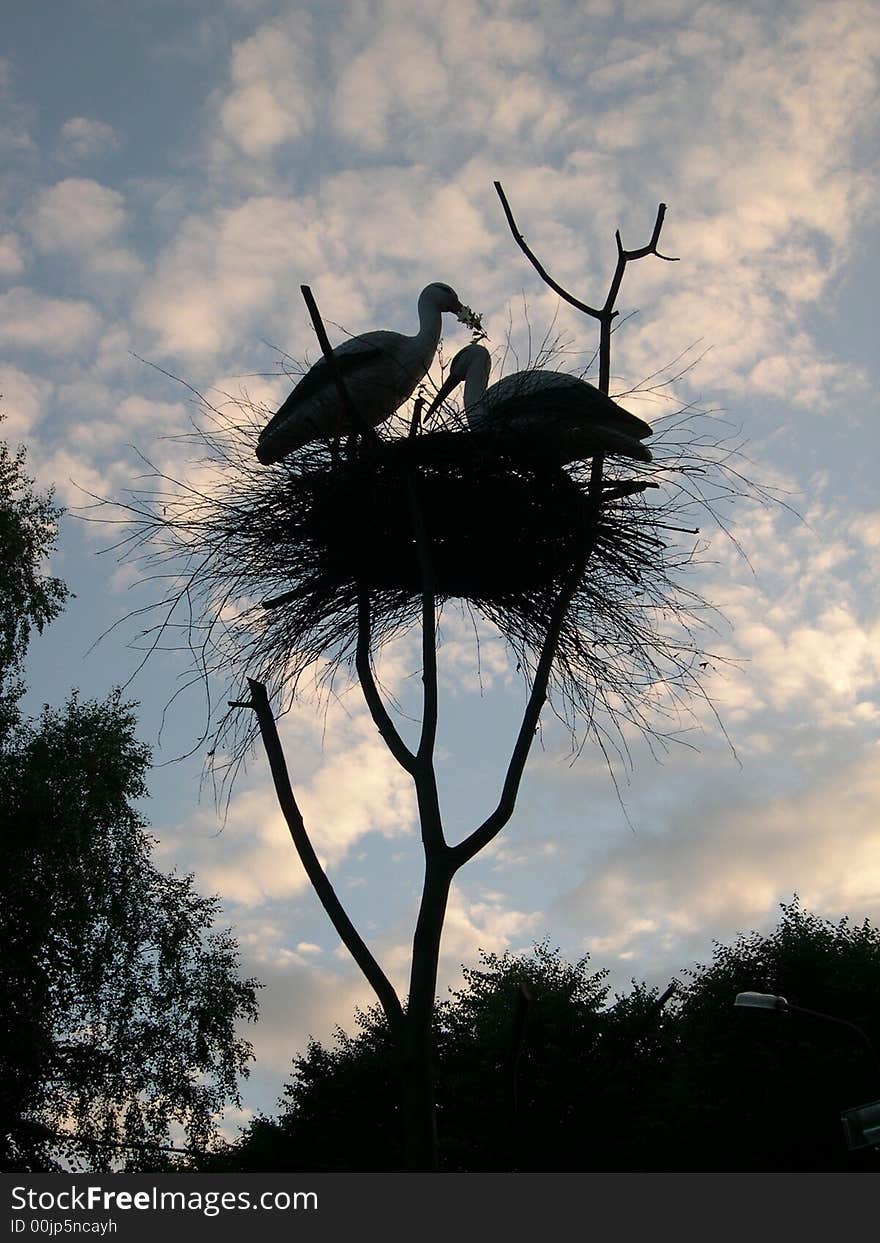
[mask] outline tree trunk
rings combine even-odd
[[[432,1022],[434,1008],[441,937],[452,874],[448,867],[426,866],[425,884],[413,944],[413,954],[409,997],[403,1024],[403,1070],[404,1136],[406,1169],[413,1171],[436,1171],[438,1167],[438,1147],[435,1109]]]

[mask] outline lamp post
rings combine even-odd
[[[773,1010],[779,1012],[790,1012],[802,1014],[828,1021],[848,1028],[857,1033],[866,1046],[877,1070],[880,1074],[880,1058],[875,1047],[866,1032],[859,1026],[847,1020],[793,1004],[782,996],[751,991],[737,993],[734,1003],[734,1007]],[[848,1147],[852,1150],[880,1147],[880,1099],[863,1105],[842,1111],[841,1119]]]

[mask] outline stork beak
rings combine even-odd
[[[423,424],[434,415],[437,410],[442,404],[446,397],[461,381],[450,374],[442,384],[436,395],[422,416],[422,420]]]
[[[647,463],[653,461],[653,456],[648,448],[632,435],[618,427],[599,424],[596,429],[601,451],[611,453],[623,454],[634,459]]]

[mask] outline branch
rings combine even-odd
[[[171,1144],[151,1143],[147,1141],[132,1141],[93,1137],[74,1132],[54,1130],[40,1123],[25,1121],[26,1128],[36,1133],[37,1137],[46,1140],[56,1140],[75,1145],[83,1145],[149,1152],[165,1152],[177,1155],[207,1157],[216,1156],[221,1150],[186,1148]]]
[[[596,537],[595,531],[572,569],[553,606],[529,698],[508,768],[499,802],[494,812],[464,840],[450,849],[450,859],[455,870],[471,859],[495,837],[510,819],[514,809],[520,783],[545,700],[552,664],[555,657],[564,618],[592,552]],[[594,510],[594,521],[598,523],[598,512]]]
[[[336,359],[331,348],[322,319],[310,287],[302,284],[301,290],[324,357],[327,362],[336,387],[344,411],[352,428],[356,428],[372,443],[378,442],[379,437],[374,428],[363,416],[355,406],[345,385]]]
[[[422,628],[423,696],[422,725],[417,756],[417,766],[413,773],[419,807],[422,840],[426,852],[445,854],[447,847],[443,832],[436,778],[433,760],[438,718],[438,677],[437,673],[435,577],[430,550],[430,542],[417,490],[416,476],[415,472],[407,475],[407,488],[419,564],[422,592]]]
[[[409,429],[408,438],[412,438],[419,434],[421,427],[421,417],[425,402],[424,396],[419,395],[415,401]]]
[[[494,185],[498,194],[514,239],[543,280],[548,285],[566,301],[584,313],[596,318],[601,318],[604,312],[588,305],[577,299],[556,282],[546,271],[526,243],[516,224],[510,207],[500,182],[495,180]]]
[[[623,248],[619,230],[615,233],[618,255],[616,269],[603,307],[598,309],[578,300],[554,280],[549,275],[527,245],[518,228],[500,182],[494,183],[514,238],[543,280],[566,301],[584,313],[600,321],[599,376],[599,389],[607,395],[610,376],[610,347],[611,323],[618,313],[614,307],[627,263],[651,254],[666,261],[679,261],[679,259],[659,254],[657,247],[666,211],[666,204],[659,205],[650,241],[643,247],[630,251]],[[602,468],[602,455],[595,455],[593,463],[593,483],[598,485]]]
[[[382,738],[392,755],[406,772],[413,774],[417,758],[404,743],[383,703],[374,679],[370,661],[371,622],[369,594],[359,583],[357,597],[357,609],[358,631],[355,664],[362,690],[371,716]]]
[[[619,229],[615,231],[615,237],[618,255],[616,268],[602,313],[604,315],[610,313],[616,299],[627,263],[640,259],[652,254],[665,261],[674,262],[680,261],[678,257],[663,256],[656,250],[666,211],[666,203],[660,203],[650,241],[643,247],[629,251],[624,249]]]
[[[375,992],[392,1029],[398,1029],[403,1020],[403,1011],[396,992],[355,928],[339,900],[313,848],[293,792],[283,752],[265,686],[256,680],[248,678],[251,700],[246,703],[230,703],[231,707],[248,707],[255,711],[270,766],[279,803],[295,846],[311,884],[341,939]]]
[[[435,577],[430,555],[430,546],[414,475],[410,473],[407,477],[407,489],[411,512],[422,586],[422,645],[424,701],[422,727],[418,752],[418,758],[423,761],[432,754],[436,735],[438,708],[436,642],[436,614]]]

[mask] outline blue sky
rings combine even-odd
[[[589,303],[602,301],[614,264],[614,228],[629,246],[647,241],[659,201],[669,204],[661,247],[680,263],[644,260],[627,271],[619,309],[639,312],[615,333],[612,392],[628,393],[687,349],[696,363],[663,402],[633,395],[622,402],[650,419],[693,400],[742,429],[756,476],[786,489],[802,520],[780,508],[739,505],[731,520],[751,567],[720,537],[694,582],[730,619],[715,646],[742,661],[709,685],[740,762],[706,712],[692,750],[676,748],[658,765],[634,738],[634,771],[617,771],[629,823],[595,747],[570,764],[564,732],[548,717],[527,771],[517,814],[497,843],[459,876],[445,933],[442,988],[484,949],[524,948],[545,934],[573,957],[588,949],[622,989],[632,975],[661,984],[739,930],[770,926],[794,891],[817,912],[880,918],[878,734],[880,654],[876,298],[878,259],[877,5],[870,3],[510,2],[280,4],[177,2],[14,5],[6,17],[0,80],[4,177],[0,183],[0,382],[7,438],[29,444],[31,470],[73,510],[89,491],[117,498],[143,470],[132,445],[173,474],[197,471],[182,433],[197,412],[185,390],[132,356],[145,358],[205,391],[244,392],[271,412],[288,392],[276,346],[298,359],[316,350],[298,286],[311,284],[327,320],[355,333],[379,326],[414,332],[416,295],[431,280],[444,280],[484,316],[493,346],[524,338],[523,300],[539,337],[554,321],[589,358],[596,330],[542,286],[510,238],[491,182],[502,179],[523,232],[555,276]],[[272,1107],[293,1052],[351,1017],[368,995],[309,891],[276,809],[259,754],[238,783],[223,832],[208,791],[198,795],[202,756],[166,764],[198,736],[199,697],[182,700],[156,738],[182,662],[159,655],[131,682],[144,738],[157,746],[149,813],[163,865],[196,869],[203,890],[220,892],[249,971],[266,981],[248,1109]],[[337,885],[387,971],[404,980],[416,893],[418,852],[412,795],[353,692],[323,703],[304,698],[282,725],[302,806]],[[124,623],[90,651],[97,636],[156,591],[107,553],[108,532],[67,516],[53,567],[77,593],[64,616],[32,647],[30,705],[61,700],[72,685],[99,696],[137,667]],[[499,639],[483,635],[481,693],[469,627],[449,609],[443,624],[442,798],[452,832],[466,831],[491,807],[525,690]],[[405,701],[417,654],[407,642],[383,655],[383,679]],[[446,357],[468,339],[463,326],[446,325]]]

